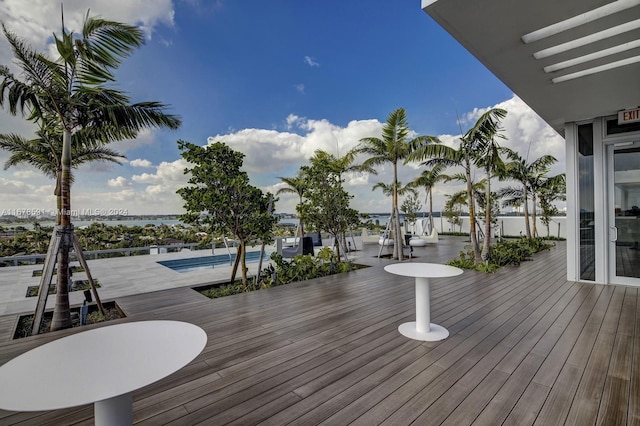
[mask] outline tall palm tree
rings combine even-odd
[[[61,214],[60,226],[55,230],[60,238],[58,257],[56,301],[51,329],[55,330],[71,326],[67,287],[69,254],[73,230],[71,223],[70,174],[72,163],[71,149],[73,137],[80,129],[84,129],[87,142],[98,145],[136,136],[139,131],[151,127],[177,128],[180,124],[180,118],[165,113],[166,106],[157,102],[146,102],[131,104],[128,95],[111,87],[116,80],[114,71],[131,52],[143,44],[144,38],[142,31],[136,27],[91,16],[87,13],[81,33],[75,34],[66,30],[63,25],[60,36],[54,34],[56,49],[60,57],[53,60],[42,54],[36,52],[24,41],[3,26],[3,32],[10,45],[21,74],[19,79],[7,66],[0,66],[0,106],[7,106],[10,113],[15,115],[19,111],[26,115],[28,120],[41,123],[55,118],[62,131],[62,141],[60,182]]]
[[[372,170],[377,166],[390,162],[393,168],[392,192],[392,213],[390,218],[395,235],[394,242],[393,257],[399,260],[403,259],[401,235],[402,235],[399,218],[398,201],[398,163],[405,160],[412,150],[413,146],[424,145],[438,139],[428,136],[421,136],[411,139],[404,108],[398,108],[390,113],[382,130],[381,138],[369,137],[361,139],[354,151],[368,156],[361,165],[362,169]]]
[[[449,177],[443,173],[446,167],[442,164],[438,164],[431,168],[423,170],[417,178],[409,184],[412,187],[417,188],[421,187],[425,189],[426,195],[425,201],[429,206],[429,214],[430,228],[432,231],[434,227],[433,216],[433,198],[432,194],[434,186],[439,182],[447,180]]]
[[[460,138],[460,144],[458,148],[453,148],[436,141],[432,143],[419,145],[415,146],[411,154],[407,157],[407,161],[423,161],[423,165],[430,167],[442,166],[445,167],[461,167],[463,170],[463,180],[466,184],[466,192],[470,226],[469,232],[472,249],[474,254],[474,258],[477,263],[481,262],[481,255],[476,232],[476,223],[475,200],[473,188],[473,160],[472,162],[473,148],[464,136]]]
[[[491,181],[492,175],[505,166],[500,156],[503,151],[496,140],[504,137],[501,133],[500,120],[507,116],[507,111],[499,108],[495,108],[486,112],[480,117],[472,128],[465,134],[465,138],[471,146],[473,154],[472,157],[474,162],[477,167],[484,169],[486,178],[484,203],[485,201],[485,236],[481,253],[481,261],[487,262],[489,253],[491,224],[491,208],[492,202]]]
[[[279,177],[280,180],[288,186],[280,188],[276,193],[276,196],[282,193],[286,193],[295,194],[299,196],[299,202],[296,206],[296,212],[298,213],[300,229],[300,237],[304,236],[304,229],[302,213],[302,206],[304,194],[308,186],[306,179],[300,172],[294,177],[289,178],[283,177]]]
[[[526,159],[521,157],[517,152],[510,150],[508,155],[511,161],[506,165],[505,176],[518,182],[521,186],[517,187],[509,186],[502,188],[498,191],[499,195],[503,198],[503,206],[513,206],[519,204],[523,205],[524,212],[526,237],[531,238],[536,235],[537,230],[535,213],[537,209],[536,203],[537,199],[537,193],[545,182],[550,166],[558,160],[550,155],[544,155],[531,162]],[[533,233],[531,229],[529,212],[529,199],[533,205]]]

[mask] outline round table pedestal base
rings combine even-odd
[[[398,327],[398,331],[404,336],[415,340],[428,341],[439,341],[444,339],[448,337],[449,333],[447,329],[439,325],[431,323],[429,332],[419,332],[416,327],[416,322],[408,322],[402,324]]]
[[[132,393],[127,393],[122,395],[100,401],[94,402],[94,422],[95,426],[106,426],[129,425],[133,424],[132,407]]]

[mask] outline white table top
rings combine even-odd
[[[385,271],[394,274],[403,276],[425,278],[437,278],[457,276],[463,273],[463,270],[459,268],[447,265],[433,263],[403,262],[388,265],[384,267]]]
[[[207,341],[207,335],[201,328],[189,323],[174,321],[141,321],[102,327],[67,336],[38,347],[15,358],[0,367],[0,408],[15,411],[35,411],[65,408],[87,404],[125,394],[160,380],[188,364],[202,351]]]

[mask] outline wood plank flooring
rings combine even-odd
[[[351,424],[421,425],[640,424],[640,306],[637,288],[566,282],[566,246],[562,243],[517,267],[506,267],[491,275],[467,270],[462,276],[432,281],[432,321],[449,329],[450,337],[441,342],[417,342],[399,335],[397,326],[415,318],[413,279],[384,273],[383,266],[391,261],[377,259],[377,246],[367,246],[360,260],[372,267],[353,272],[225,298],[210,300],[186,288],[126,297],[117,301],[129,316],[126,320],[169,319],[194,322],[207,332],[209,340],[202,354],[190,365],[167,378],[134,393],[134,420],[136,424],[336,425]],[[32,413],[0,412],[0,425],[93,424],[93,411],[90,405],[73,409]],[[444,262],[457,254],[465,242],[445,236],[438,245],[415,249],[413,261]],[[0,364],[37,345],[75,331],[67,331],[15,341],[0,338]],[[0,328],[11,321],[0,317]],[[96,385],[99,381],[99,366],[96,366]]]

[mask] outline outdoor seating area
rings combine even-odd
[[[432,321],[448,329],[449,337],[433,343],[409,339],[398,332],[399,324],[416,320],[414,278],[386,273],[383,268],[395,261],[377,258],[377,245],[359,252],[359,262],[372,266],[343,274],[211,300],[186,287],[121,297],[116,301],[128,316],[116,323],[146,320],[171,320],[188,322],[204,329],[208,342],[200,355],[187,366],[161,381],[133,392],[133,419],[135,424],[290,424],[425,424],[563,424],[630,424],[640,416],[640,388],[632,385],[640,380],[640,368],[636,362],[640,349],[640,330],[635,325],[640,306],[636,287],[566,282],[566,244],[562,243],[517,267],[505,267],[492,274],[466,270],[461,276],[439,278],[431,283],[430,301]],[[0,424],[92,424],[93,405],[74,408],[42,412],[0,412]],[[48,341],[78,332],[72,329],[14,341],[0,340],[0,364]],[[445,263],[465,245],[464,238],[448,237],[429,247],[429,262]],[[87,386],[98,386],[101,366],[95,365],[96,381]],[[0,317],[1,325],[11,324],[11,316]]]

